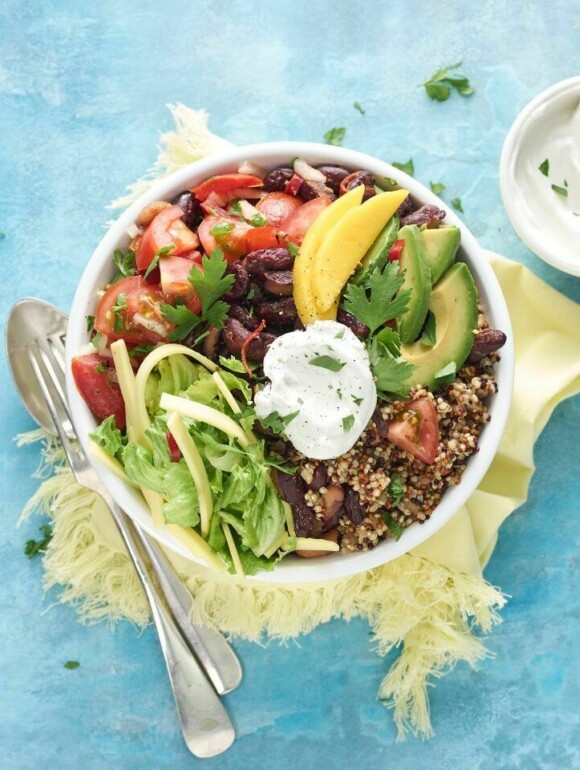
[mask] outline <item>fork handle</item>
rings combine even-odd
[[[219,698],[197,660],[191,652],[163,604],[158,600],[150,580],[144,560],[140,553],[130,524],[116,504],[103,495],[105,501],[109,507],[131,557],[150,605],[153,620],[157,631],[176,705],[185,742],[191,753],[200,758],[215,756],[227,750],[235,738],[234,728]]]

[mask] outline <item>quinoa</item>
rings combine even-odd
[[[467,364],[461,368],[455,381],[434,393],[422,387],[413,388],[406,399],[388,403],[380,401],[375,415],[355,445],[346,453],[334,459],[323,461],[309,459],[287,445],[285,455],[297,469],[305,488],[305,502],[323,528],[325,513],[325,496],[329,488],[340,485],[346,494],[349,488],[355,492],[360,503],[361,515],[355,518],[345,503],[334,525],[341,551],[350,552],[369,550],[386,538],[398,538],[404,529],[414,523],[423,523],[428,520],[448,488],[459,483],[469,458],[478,451],[479,438],[482,428],[491,418],[485,401],[497,391],[493,367],[500,357],[495,353],[474,364]],[[403,410],[408,401],[426,397],[434,404],[438,417],[440,434],[437,454],[432,464],[425,464],[381,436],[380,417],[386,424]],[[319,465],[324,467],[327,481],[317,489],[310,488],[316,473],[320,477]],[[476,333],[488,327],[485,316],[480,309]],[[396,495],[392,493],[394,480],[398,491]]]

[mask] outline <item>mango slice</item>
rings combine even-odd
[[[331,320],[336,319],[337,303],[331,303],[324,312],[320,312],[316,307],[311,284],[313,259],[325,237],[344,217],[352,209],[360,206],[364,192],[364,186],[360,185],[339,198],[324,210],[315,220],[306,233],[293,267],[293,295],[299,317],[303,324],[307,325],[319,320]]]
[[[371,198],[362,205],[347,211],[325,237],[315,253],[311,267],[311,287],[318,314],[325,313],[337,303],[343,288],[352,274],[387,222],[391,218],[408,194],[408,190],[395,190],[381,193]],[[326,211],[333,209],[334,204]]]

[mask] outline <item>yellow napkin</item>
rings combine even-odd
[[[339,581],[303,586],[252,585],[232,576],[215,576],[176,555],[168,554],[195,598],[193,619],[203,623],[214,623],[223,631],[257,641],[265,635],[282,639],[305,633],[332,618],[366,617],[372,626],[378,654],[384,655],[399,644],[403,650],[380,686],[379,695],[392,708],[400,736],[409,727],[424,736],[431,735],[427,690],[430,676],[438,676],[459,659],[472,664],[487,654],[481,640],[472,632],[478,627],[486,632],[498,618],[497,611],[504,603],[503,596],[483,579],[482,570],[491,555],[501,523],[525,499],[533,470],[533,444],[557,403],[580,390],[580,308],[543,283],[526,268],[494,254],[488,256],[502,286],[512,318],[516,355],[515,391],[509,422],[496,458],[477,491],[449,523],[419,548],[375,570]],[[128,619],[143,625],[150,618],[145,598],[109,514],[98,497],[76,485],[67,467],[60,464],[63,455],[55,440],[38,431],[23,437],[23,441],[45,438],[44,463],[51,473],[25,508],[23,517],[35,510],[51,515],[55,532],[44,559],[46,587],[62,584],[61,601],[73,603],[84,621]],[[207,130],[207,115],[180,106],[172,108],[178,130],[162,138],[165,146],[157,164],[167,171],[221,147]]]

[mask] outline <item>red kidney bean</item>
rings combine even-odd
[[[248,272],[241,262],[234,262],[227,265],[226,274],[230,274],[234,275],[234,282],[231,289],[221,298],[228,301],[245,297],[248,292],[250,280]]]
[[[323,520],[323,531],[327,531],[335,527],[338,522],[342,510],[345,497],[345,493],[341,485],[337,484],[331,484],[321,496]]]
[[[268,272],[263,274],[264,288],[269,293],[282,296],[292,296],[293,292],[293,276],[292,271],[288,270],[286,271],[282,271]]]
[[[331,188],[321,183],[306,180],[302,182],[299,191],[299,195],[306,201],[307,201],[320,197],[327,197],[331,200],[334,200],[336,196]]]
[[[362,170],[358,170],[348,175],[341,181],[339,189],[340,195],[343,195],[350,190],[362,184],[365,186],[365,191],[363,197],[363,201],[377,194],[375,188],[374,190],[375,178],[370,172]]]
[[[345,493],[344,500],[344,507],[349,518],[355,526],[359,524],[363,521],[365,514],[360,502],[360,499],[358,494],[352,487],[348,486]]]
[[[503,347],[507,339],[506,335],[501,330],[493,329],[486,329],[481,331],[476,335],[473,347],[467,361],[469,363],[475,363],[487,356]]]
[[[401,220],[401,226],[412,225],[425,225],[429,228],[437,228],[446,215],[444,211],[433,205],[425,205],[408,215],[404,216]]]
[[[367,427],[367,444],[373,447],[382,445],[387,437],[388,429],[388,424],[383,418],[379,408],[377,406]]]
[[[328,476],[326,468],[323,464],[318,464],[313,472],[311,481],[308,485],[310,489],[317,491],[322,487],[327,485],[328,481]]]
[[[268,192],[273,192],[284,191],[286,185],[295,172],[290,168],[284,167],[280,167],[269,172],[264,179],[263,189]]]
[[[326,178],[326,184],[331,188],[334,193],[338,195],[340,185],[343,179],[349,175],[349,171],[341,167],[329,165],[320,165],[316,168],[323,173]]]
[[[271,469],[271,475],[275,485],[281,497],[293,507],[293,516],[297,536],[309,536],[315,523],[314,511],[306,505],[305,498],[305,487],[299,473],[291,474],[287,474],[282,472],[277,469]]]
[[[223,337],[228,350],[234,355],[239,357],[243,347],[251,332],[237,320],[231,316],[226,323],[223,333]],[[266,354],[268,348],[276,338],[276,336],[267,332],[262,332],[250,342],[246,349],[246,356],[248,360],[255,361],[262,361]]]
[[[369,328],[365,325],[349,312],[339,309],[337,315],[337,321],[348,327],[359,339],[367,339],[369,332]]]
[[[277,326],[283,326],[293,324],[297,316],[296,306],[292,297],[285,297],[285,298],[268,302],[264,302],[256,306],[256,314],[258,318],[265,320],[268,325]]]
[[[247,330],[253,331],[259,326],[259,322],[255,316],[251,316],[247,309],[236,303],[230,304],[229,313],[229,317],[239,321]]]
[[[285,270],[291,268],[293,263],[292,257],[287,249],[283,248],[269,248],[251,252],[245,257],[244,264],[247,270],[252,276],[256,276],[271,270]]]

